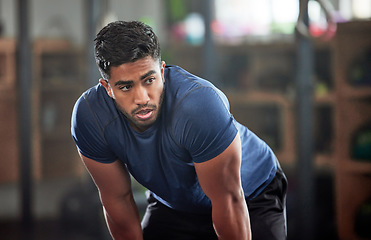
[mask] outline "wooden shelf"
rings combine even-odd
[[[62,53],[69,50],[71,48],[71,44],[69,41],[62,39],[39,39],[34,43],[33,48],[33,49],[36,54],[40,54],[49,53],[58,52],[58,51]]]
[[[41,90],[45,92],[46,92],[53,93],[51,92],[61,93],[76,92],[76,85],[45,85],[47,86],[42,86]]]
[[[320,153],[315,155],[315,164],[317,168],[325,168],[332,169],[334,166],[334,158],[333,154],[329,153]]]
[[[0,152],[1,156],[0,167],[0,183],[9,182],[16,182],[19,177],[19,160],[18,137],[18,120],[17,116],[18,114],[17,109],[18,99],[18,95],[16,87],[16,60],[15,56],[16,50],[16,41],[13,39],[8,39],[0,38],[0,121],[1,125],[0,130]]]
[[[338,31],[333,46],[334,56],[334,63],[336,100],[336,133],[335,148],[336,192],[336,208],[338,231],[339,239],[361,239],[354,230],[356,211],[363,202],[371,197],[371,163],[351,158],[352,154],[352,144],[354,135],[371,121],[371,86],[351,86],[348,81],[348,73],[354,61],[364,54],[367,49],[371,49],[371,21],[361,21],[338,24]]]
[[[349,86],[349,87],[342,88],[339,92],[339,96],[346,98],[353,99],[354,99],[361,98],[359,99],[371,98],[371,88],[370,86],[366,86],[360,87],[362,86],[354,87]]]
[[[262,103],[269,103],[281,105],[285,107],[287,107],[291,106],[291,105],[290,101],[285,98],[282,94],[278,93],[272,93],[261,91],[239,91],[227,90],[223,92],[225,92],[228,98],[231,102],[244,102],[249,103],[253,102]]]
[[[248,127],[271,146],[281,163],[286,164],[292,164],[295,160],[295,137],[293,109],[292,103],[286,98],[282,94],[259,91],[248,91],[248,92],[228,90],[223,92],[225,92],[230,102],[232,112],[238,121]],[[270,142],[267,136],[263,135],[262,131],[257,131],[257,129],[253,129],[253,122],[245,122],[246,120],[243,113],[239,112],[235,113],[232,111],[238,108],[243,108],[243,106],[255,106],[259,109],[270,108],[278,109],[280,113],[274,121],[277,125],[278,142]],[[274,148],[275,143],[279,145],[278,149]],[[254,122],[258,121],[255,116]]]
[[[356,213],[363,202],[370,198],[371,194],[371,176],[363,174],[359,174],[352,172],[350,173],[342,171],[338,168],[336,172],[336,194],[337,216],[337,222],[339,235],[339,239],[343,240],[350,239],[361,240],[362,238],[357,235],[354,227],[355,223]]]
[[[336,100],[336,96],[334,92],[331,92],[326,94],[320,95],[315,95],[315,103],[321,105],[332,105],[334,104]]]
[[[43,139],[41,140],[46,141],[52,141],[59,142],[57,141],[63,142],[68,141],[72,141],[72,138],[69,132],[70,132],[69,129],[61,129],[61,128],[51,132],[43,132],[42,137]]]
[[[78,154],[76,148],[70,135],[70,119],[73,106],[75,101],[82,93],[84,84],[81,80],[83,71],[81,61],[83,56],[79,50],[74,48],[69,42],[62,39],[43,39],[34,41],[34,48],[35,82],[34,80],[35,92],[35,99],[33,105],[33,110],[36,113],[33,120],[34,127],[33,128],[34,139],[33,144],[34,160],[34,175],[36,179],[49,178],[60,176],[67,176],[76,175],[81,167]]]
[[[357,174],[370,175],[371,177],[371,162],[367,162],[360,160],[343,160],[339,162],[340,166],[339,165],[340,171],[347,173]]]
[[[16,72],[15,69],[15,61],[16,41],[12,39],[8,39],[0,38],[0,89],[10,89],[14,87],[15,85]]]

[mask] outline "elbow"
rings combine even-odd
[[[237,204],[243,202],[245,202],[245,197],[244,192],[242,188],[240,188],[240,189],[231,193],[230,194],[231,201],[233,204]]]
[[[223,203],[226,204],[226,205],[234,208],[240,206],[240,207],[244,207],[246,205],[244,192],[243,192],[242,188],[238,189],[233,190],[235,191],[230,191],[226,192]]]

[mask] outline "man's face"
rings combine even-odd
[[[101,78],[100,82],[105,88],[110,97],[114,99],[119,110],[126,116],[134,130],[141,132],[149,128],[156,120],[159,114],[163,96],[164,88],[164,75],[165,61],[159,64],[158,60],[155,60],[149,56],[136,61],[137,62],[126,63],[116,67],[111,67],[110,76],[108,83]]]

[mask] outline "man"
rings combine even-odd
[[[142,23],[117,21],[109,24],[98,33],[95,42],[95,56],[102,78],[97,85],[84,93],[75,105],[72,118],[72,134],[84,163],[98,188],[108,227],[113,239],[225,239],[229,240],[260,239],[286,239],[285,203],[286,189],[286,179],[271,149],[261,140],[245,127],[238,123],[229,112],[229,104],[224,94],[209,82],[191,74],[176,66],[166,66],[160,56],[160,47],[156,36],[150,27]],[[137,208],[133,199],[129,174],[150,191],[148,198],[149,204],[141,224]]]

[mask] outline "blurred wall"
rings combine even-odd
[[[31,36],[33,39],[45,37],[63,37],[71,40],[78,45],[83,45],[86,40],[85,33],[86,35],[86,0],[30,0],[30,18]],[[163,23],[164,21],[163,0],[138,0],[134,1],[126,0],[109,0],[107,6],[109,11],[114,18],[110,18],[111,20],[115,19],[120,20],[136,20],[143,19],[150,23],[155,29],[161,39],[163,39]],[[0,0],[0,20],[3,25],[3,30],[2,37],[17,38],[17,1],[7,0]]]

